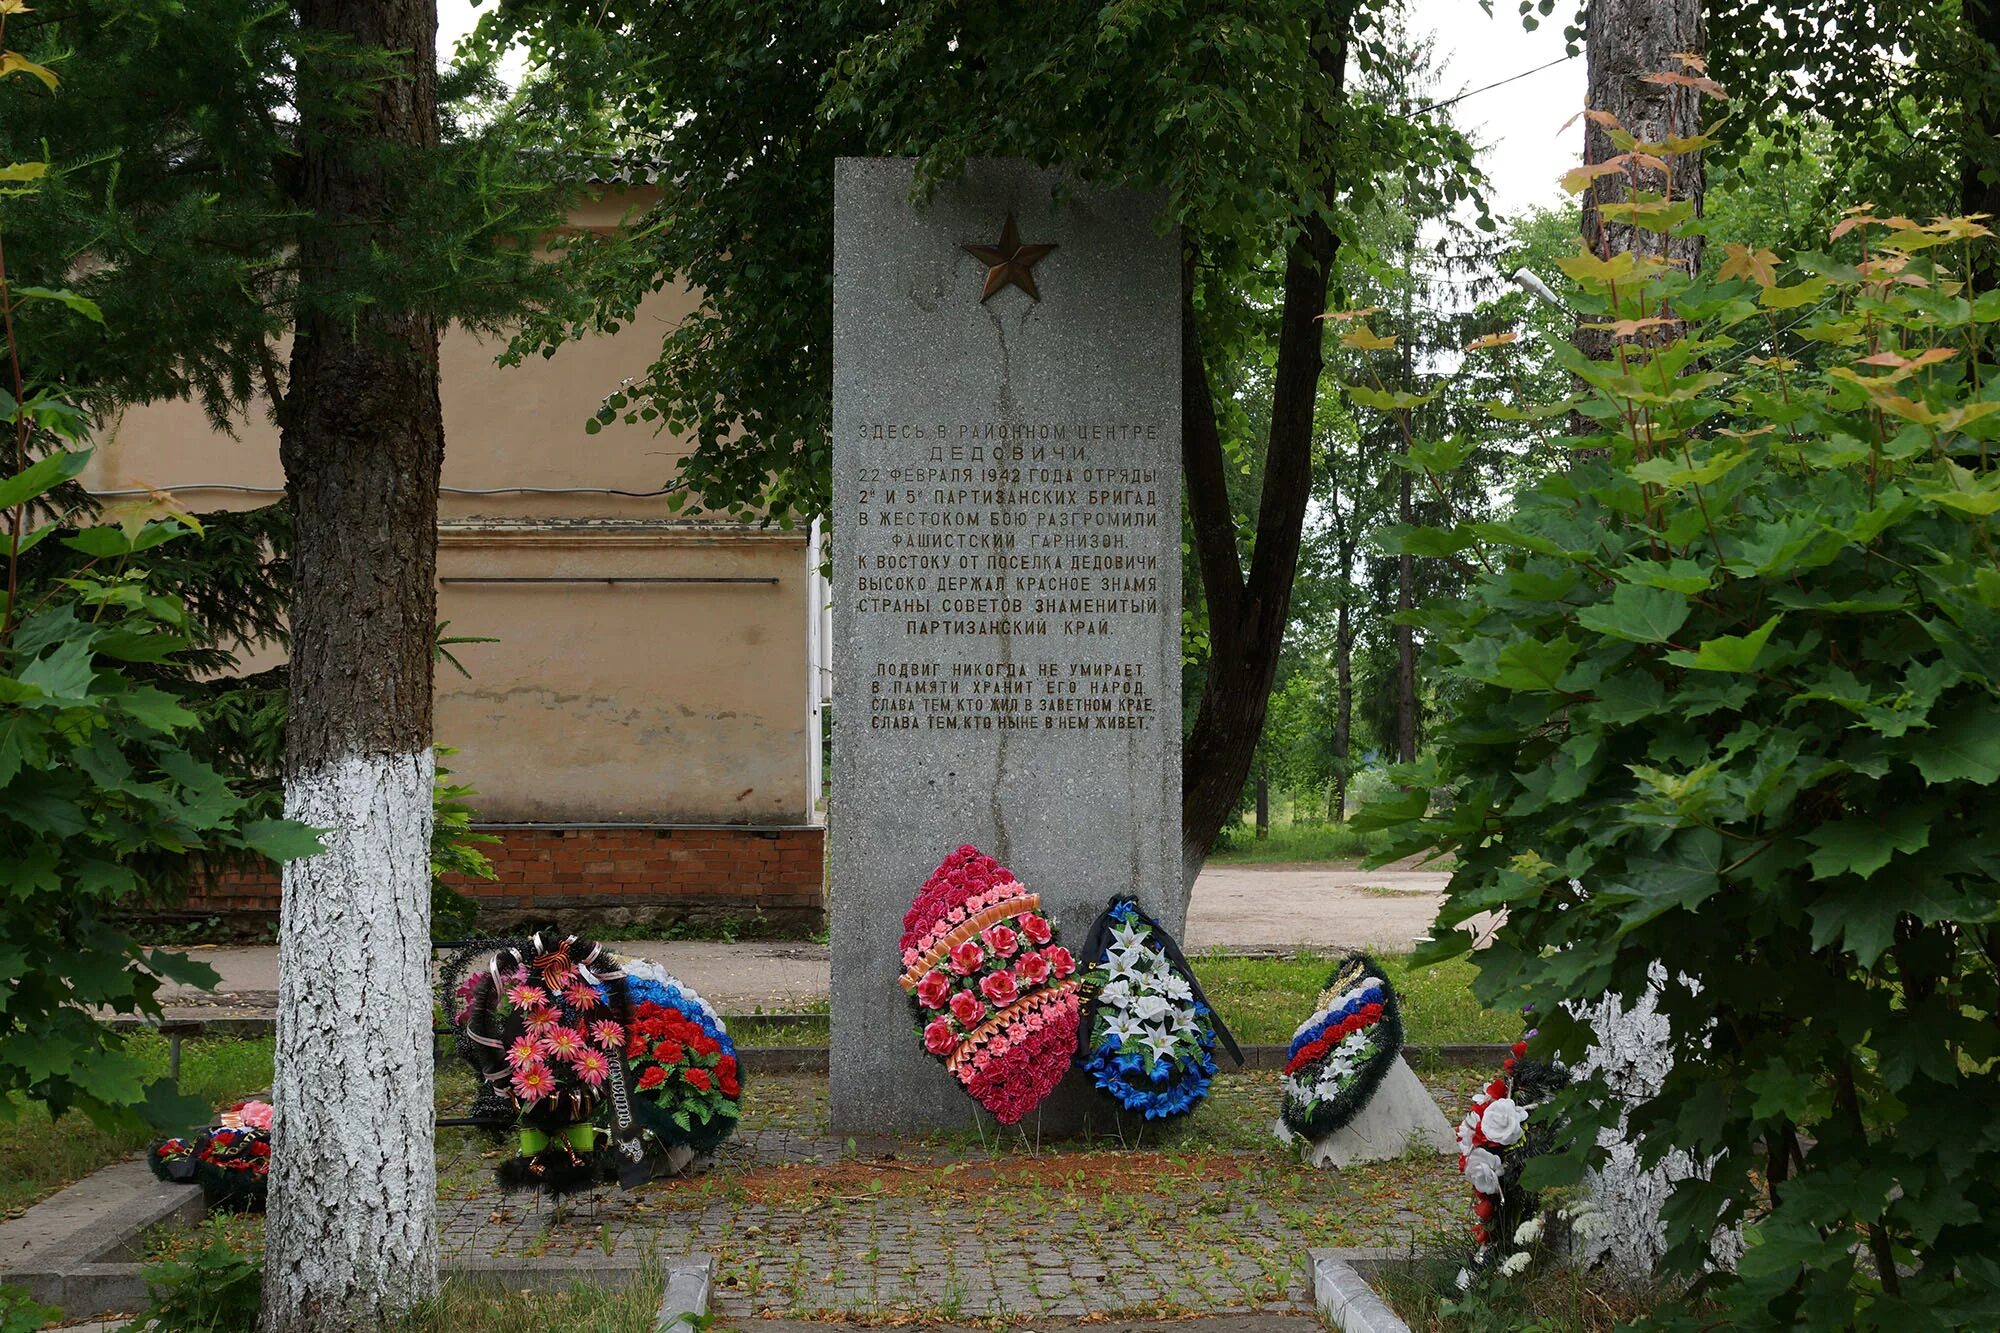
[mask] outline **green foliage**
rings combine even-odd
[[[144,1272],[151,1303],[134,1326],[149,1333],[253,1333],[257,1327],[262,1277],[261,1264],[237,1252],[219,1232],[205,1246],[184,1258],[165,1260],[148,1266]]]
[[[2000,68],[1994,65],[1992,49],[1972,31],[1979,2],[1942,4],[1929,0],[1841,0],[1709,0],[1705,5],[1711,72],[1732,94],[1737,112],[1758,133],[1727,137],[1716,147],[1728,172],[1763,166],[1786,174],[1815,169],[1846,187],[1845,199],[1873,198],[1886,210],[1926,217],[1960,208],[1961,175],[2000,172],[2000,159],[1989,130],[2000,101]],[[1810,189],[1802,201],[1828,212],[1837,196]],[[1785,180],[1766,172],[1767,196],[1777,203]]]
[[[1835,228],[1836,253],[1800,255],[1793,273],[1738,252],[1697,280],[1633,255],[1569,260],[1588,318],[1614,326],[1615,354],[1600,362],[1564,353],[1588,392],[1578,410],[1596,426],[1571,470],[1517,496],[1513,515],[1460,531],[1480,573],[1465,597],[1431,607],[1424,619],[1460,692],[1434,761],[1402,773],[1413,793],[1369,814],[1396,838],[1386,856],[1437,846],[1459,855],[1440,927],[1504,908],[1493,942],[1473,955],[1482,1000],[1538,1005],[1537,1056],[1580,1057],[1591,1033],[1562,1004],[1608,992],[1636,1001],[1660,962],[1676,1064],[1659,1097],[1632,1110],[1642,1160],[1680,1147],[1713,1171],[1677,1187],[1665,1213],[1672,1269],[1698,1278],[1717,1221],[1743,1227],[1748,1250],[1737,1272],[1706,1279],[1730,1327],[1945,1328],[1989,1323],[2000,1299],[1989,1221],[2000,1214],[2000,1133],[1987,1110],[2000,1096],[2000,864],[1989,831],[2000,772],[2000,572],[1991,529],[2000,494],[1988,454],[2000,421],[2000,386],[1983,360],[2000,299],[1964,294],[1985,230],[1963,220],[1924,225],[1857,212]],[[1537,1184],[1575,1176],[1615,1106],[1595,1079],[1562,1098],[1580,1133],[1572,1152],[1543,1159]],[[1822,368],[1770,353],[1771,340],[1802,315],[1797,333],[1827,349]],[[1465,951],[1468,935],[1443,928],[1431,958]]]
[[[1416,1240],[1408,1257],[1377,1269],[1370,1277],[1393,1310],[1413,1328],[1448,1330],[1452,1333],[1611,1333],[1644,1316],[1664,1299],[1664,1292],[1610,1282],[1601,1274],[1583,1272],[1565,1260],[1553,1231],[1545,1231],[1529,1250],[1534,1262],[1525,1272],[1459,1289],[1457,1276],[1466,1270],[1468,1250],[1462,1227]]]
[[[158,1015],[157,993],[164,979],[213,984],[213,970],[179,955],[143,947],[114,922],[121,913],[148,900],[161,859],[196,852],[290,857],[317,846],[300,826],[258,815],[220,772],[191,753],[186,741],[198,720],[172,692],[138,679],[134,666],[166,660],[184,648],[189,620],[180,604],[147,591],[144,576],[124,569],[126,556],[110,555],[67,579],[0,632],[0,876],[10,889],[0,913],[0,970],[9,992],[0,1013],[0,1091],[26,1090],[57,1113],[75,1106],[101,1120],[137,1110],[163,1126],[204,1108],[179,1105],[166,1083],[148,1081],[92,1012]],[[104,550],[123,550],[186,530],[170,520],[146,525],[134,541],[115,529],[88,529],[67,541],[108,537]]]
[[[1281,819],[1274,816],[1265,838],[1256,838],[1253,825],[1242,818],[1227,825],[1211,849],[1209,860],[1219,865],[1330,862],[1355,863],[1374,852],[1382,844],[1379,835],[1361,832],[1345,824]],[[1309,791],[1303,799],[1317,803],[1319,795]]]
[[[671,6],[591,0],[508,0],[482,23],[483,40],[495,51],[519,39],[546,73],[524,93],[560,124],[602,124],[605,141],[642,155],[647,176],[675,183],[641,218],[631,244],[580,236],[571,248],[574,302],[531,326],[514,351],[550,353],[563,338],[634,323],[639,300],[674,282],[700,292],[701,305],[666,329],[659,358],[634,382],[607,395],[597,421],[638,420],[689,433],[696,446],[675,484],[714,510],[752,510],[780,522],[825,512],[830,473],[832,164],[839,155],[915,155],[926,190],[954,176],[969,158],[1013,155],[1068,166],[1084,183],[1160,191],[1163,226],[1178,225],[1199,253],[1208,359],[1226,379],[1224,345],[1242,345],[1248,365],[1275,343],[1279,257],[1304,217],[1318,213],[1350,241],[1391,166],[1447,209],[1472,195],[1471,146],[1439,116],[1406,114],[1377,96],[1341,96],[1327,73],[1350,57],[1364,71],[1388,62],[1390,2],[1359,0],[1331,7],[1309,0],[1202,0],[1185,5],[1044,6],[1029,23],[1003,8],[961,0],[882,6],[788,0],[711,0]],[[1217,385],[1218,411],[1230,412],[1226,386]],[[1328,133],[1305,132],[1321,116]]]
[[[170,1128],[205,1110],[147,1072],[101,1021],[102,1013],[159,1015],[158,992],[165,979],[213,984],[214,971],[183,956],[143,947],[115,923],[120,913],[148,897],[164,858],[252,853],[282,859],[317,847],[308,829],[260,814],[187,744],[198,720],[173,691],[147,678],[152,668],[187,651],[193,622],[183,601],[152,589],[139,558],[195,529],[185,516],[135,512],[118,525],[66,530],[57,523],[29,524],[54,490],[81,470],[87,416],[54,386],[27,377],[15,316],[24,298],[93,324],[102,318],[95,303],[50,290],[23,289],[0,267],[0,309],[8,313],[4,348],[7,385],[0,408],[7,462],[0,470],[0,509],[5,509],[5,596],[0,605],[0,881],[8,889],[0,910],[0,1115],[17,1109],[12,1093],[25,1093],[57,1115],[78,1108],[103,1125],[140,1118]],[[21,578],[21,557],[45,543],[57,543],[84,558],[40,587]],[[53,89],[57,77],[10,50],[0,72],[24,73]],[[11,193],[16,202],[49,178],[29,163],[5,170],[10,179],[36,181]]]
[[[50,1325],[63,1316],[61,1310],[34,1302],[25,1288],[9,1285],[0,1285],[0,1333],[31,1333]]]
[[[485,880],[495,876],[490,862],[478,847],[500,843],[498,836],[476,832],[472,826],[475,812],[468,799],[477,793],[470,784],[449,781],[451,772],[440,761],[456,751],[440,745],[433,797],[433,823],[430,858],[432,875],[431,928],[434,939],[468,938],[474,931],[479,913],[475,901],[446,884],[445,875],[457,875]]]
[[[159,1132],[142,1124],[97,1125],[73,1116],[53,1118],[46,1107],[18,1092],[11,1094],[12,1105],[0,1119],[0,1217],[12,1214],[105,1166],[142,1149]],[[206,1108],[222,1107],[271,1085],[273,1040],[265,1038],[184,1041],[176,1090]],[[169,1040],[148,1032],[127,1037],[120,1050],[138,1063],[144,1080],[165,1078],[169,1065]]]
[[[16,317],[44,375],[87,407],[171,399],[199,401],[220,429],[263,391],[267,408],[284,393],[280,339],[294,323],[299,242],[318,222],[297,203],[300,65],[318,66],[343,104],[394,66],[385,53],[360,50],[301,28],[291,7],[262,0],[62,0],[8,16],[8,43],[60,76],[54,89],[16,78],[0,123],[0,162],[32,157],[47,165],[31,193],[9,202],[8,261],[15,271],[52,286],[68,285],[102,311],[102,324],[72,319],[55,303],[38,302]],[[443,148],[397,162],[402,207],[427,223],[398,233],[394,244],[358,255],[336,302],[341,314],[380,301],[490,327],[547,294],[533,243],[552,229],[581,182],[556,179],[543,165],[563,152],[561,141],[527,144],[487,66],[474,62],[442,80]],[[87,249],[94,263],[73,263]]]

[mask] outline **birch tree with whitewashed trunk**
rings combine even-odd
[[[287,814],[325,831],[326,852],[284,867],[274,1133],[261,1326],[265,1333],[308,1333],[380,1326],[437,1291],[437,1255],[429,936],[435,533],[443,440],[435,317],[337,297],[408,219],[408,194],[397,174],[438,147],[435,0],[305,0],[297,8],[301,30],[359,49],[386,53],[382,75],[362,83],[318,60],[300,61],[297,203],[316,218],[299,245],[300,287],[287,393],[280,412],[281,452],[295,526],[293,630],[286,764]]]

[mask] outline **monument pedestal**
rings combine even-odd
[[[1178,238],[1156,232],[1157,199],[1078,190],[1057,201],[1062,175],[1011,161],[984,161],[919,205],[910,160],[841,159],[835,173],[833,496],[834,749],[829,807],[831,955],[831,1115],[840,1133],[893,1134],[968,1127],[973,1102],[920,1044],[899,980],[901,918],[933,869],[960,844],[976,844],[1037,893],[1060,942],[1077,948],[1112,894],[1129,893],[1174,933],[1181,931],[1181,528]],[[1072,1131],[1089,1104],[1074,1076],[1043,1107],[1043,1133]]]

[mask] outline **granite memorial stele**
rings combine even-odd
[[[1061,938],[1078,942],[1112,893],[1131,893],[1172,932],[1181,932],[1179,242],[1158,226],[1157,197],[1065,187],[1063,174],[1008,160],[974,161],[960,178],[919,199],[908,159],[841,159],[835,173],[832,609],[835,672],[830,848],[832,1122],[840,1133],[895,1134],[970,1126],[974,1103],[918,1043],[898,977],[900,921],[916,890],[954,847],[977,844],[1038,893]],[[1091,1108],[1087,1089],[1074,1074],[1043,1106],[1036,1129],[1074,1130]]]

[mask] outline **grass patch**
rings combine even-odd
[[[1336,959],[1334,954],[1303,951],[1287,958],[1269,959],[1199,956],[1192,960],[1204,990],[1240,1043],[1285,1043],[1312,1011],[1312,1006]],[[1412,969],[1408,955],[1378,954],[1387,978],[1398,993],[1407,1041],[1414,1044],[1445,1044],[1511,1042],[1519,1038],[1523,1026],[1518,1013],[1486,1010],[1471,992],[1475,967],[1462,957],[1423,969]]]
[[[826,1015],[807,1015],[808,1021],[796,1022],[763,1022],[752,1016],[730,1021],[729,1036],[738,1048],[757,1047],[785,1047],[802,1048],[827,1046],[829,1041],[829,1023]]]
[[[1267,838],[1256,839],[1254,829],[1247,824],[1228,830],[1226,844],[1217,847],[1208,858],[1209,863],[1221,865],[1299,862],[1328,862],[1357,863],[1383,846],[1383,834],[1356,830],[1345,824],[1272,824]]]
[[[1652,1312],[1668,1295],[1656,1289],[1616,1287],[1597,1275],[1581,1273],[1562,1262],[1542,1261],[1517,1278],[1496,1278],[1472,1295],[1458,1291],[1455,1277],[1468,1258],[1466,1243],[1443,1231],[1417,1243],[1408,1259],[1382,1267],[1370,1281],[1399,1317],[1420,1333],[1478,1333],[1495,1328],[1532,1329],[1540,1333],[1613,1333]]]
[[[405,1333],[545,1333],[558,1327],[584,1333],[652,1333],[663,1286],[657,1270],[648,1266],[635,1281],[623,1286],[605,1287],[578,1281],[559,1291],[506,1291],[447,1279],[437,1300],[404,1320],[398,1327]]]
[[[53,1121],[45,1106],[14,1093],[0,1123],[0,1217],[14,1217],[39,1200],[109,1164],[144,1148],[157,1134],[139,1123],[103,1126],[73,1112]],[[219,1106],[270,1086],[274,1044],[270,1038],[190,1041],[183,1043],[179,1085],[182,1091]],[[125,1048],[144,1065],[150,1077],[165,1076],[168,1066],[168,1040],[162,1036],[142,1034],[129,1037]]]

